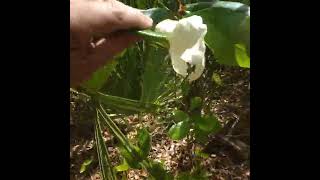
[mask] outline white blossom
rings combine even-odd
[[[175,72],[183,76],[187,76],[188,63],[193,66],[195,66],[195,70],[189,76],[189,81],[194,81],[200,77],[205,67],[205,45],[204,38],[207,32],[207,26],[203,22],[202,17],[194,15],[190,17],[182,19],[178,21],[168,19],[161,22],[157,25],[155,31],[165,33],[169,42],[170,46],[169,51],[171,58],[173,67]]]

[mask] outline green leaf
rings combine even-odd
[[[186,121],[189,119],[188,113],[187,115],[185,112],[184,112],[180,110],[175,110],[173,113],[173,117],[175,121],[175,122]]]
[[[211,132],[209,133],[215,132],[221,128],[220,122],[218,120],[215,116],[211,115],[212,116],[206,116],[201,118],[197,118],[196,117],[195,122],[197,129],[202,130],[200,131]]]
[[[172,174],[168,172],[164,169],[162,164],[158,162],[152,161],[154,162],[150,162],[150,164],[147,168],[146,166],[148,173],[154,178],[152,179],[159,180],[172,180],[174,179]]]
[[[95,125],[95,136],[96,146],[98,157],[100,168],[102,175],[103,180],[115,180],[116,178],[110,162],[109,155],[104,141],[102,136],[102,132],[99,115],[98,110],[97,112],[97,117]]]
[[[167,39],[165,34],[159,32],[155,32],[154,29],[157,24],[162,21],[166,19],[169,19],[173,17],[172,13],[168,10],[163,8],[150,8],[152,9],[144,10],[141,12],[152,19],[153,19],[153,25],[151,29],[144,30],[134,31],[134,33],[143,37],[144,39],[145,40],[154,42],[159,45],[163,47],[168,48],[169,47],[169,43]]]
[[[148,8],[148,0],[136,0],[137,8],[140,9],[144,9]]]
[[[164,33],[158,32],[156,32],[152,30],[149,29],[147,30],[134,31],[134,33],[142,37],[143,37],[144,40],[153,42],[158,45],[165,48],[169,48],[169,40],[168,42],[167,37]]]
[[[134,156],[132,152],[131,154],[123,145],[121,145],[117,148],[119,148],[120,153],[125,160],[128,165],[133,168],[137,169],[141,169],[140,161],[136,159],[137,157]]]
[[[168,76],[170,71],[172,71],[172,67],[169,67],[167,63],[166,65],[165,57],[167,56],[168,52],[167,50],[159,47],[154,46],[149,43],[146,43],[146,49],[144,58],[145,64],[143,73],[142,78],[142,91],[141,102],[146,102],[152,103],[166,90],[165,86],[164,86],[167,81],[168,83],[168,79],[173,77]]]
[[[200,107],[201,107],[202,103],[202,99],[199,97],[193,97],[191,100],[190,107],[190,111],[192,111]]]
[[[173,125],[169,130],[168,135],[169,135],[171,139],[176,140],[180,140],[185,137],[186,137],[189,132],[190,128],[191,125],[189,121],[182,121],[178,123]]]
[[[219,75],[220,74],[214,73],[212,75],[212,81],[216,83],[217,85],[221,86],[222,84],[222,80]]]
[[[137,139],[138,137],[138,147],[140,148],[141,152],[142,159],[143,158],[147,158],[148,155],[150,151],[151,147],[151,137],[148,131],[146,130],[148,129],[143,128],[138,131]]]
[[[235,2],[217,1],[218,2],[211,3],[208,7],[198,11],[193,12],[187,16],[198,15],[202,17],[206,25],[207,23],[208,31],[205,40],[208,46],[213,52],[219,63],[227,65],[244,67],[245,68],[250,68],[250,58],[243,58],[243,54],[236,54],[240,51],[235,49],[239,46],[235,44],[241,44],[240,47],[245,46],[249,53],[250,51],[250,14],[249,16],[250,7],[246,5],[239,3]],[[247,57],[251,57],[248,54]],[[241,56],[241,59],[237,58]],[[207,5],[209,3],[204,3]]]
[[[143,159],[141,156],[141,150],[137,147],[131,144],[127,138],[121,131],[118,127],[112,120],[105,111],[101,105],[100,104],[100,108],[97,110],[99,116],[100,114],[104,121],[103,121],[108,128],[110,130],[120,143],[119,148],[120,152],[130,166],[130,167],[137,168],[141,168],[140,164],[139,164]]]
[[[92,163],[93,159],[89,159],[85,160],[82,164],[80,169],[80,173],[81,173],[85,172],[88,166]]]
[[[206,2],[200,2],[191,4],[187,4],[186,7],[186,11],[194,12],[208,8],[210,8],[214,2],[217,2],[214,0],[209,0]]]
[[[195,151],[195,155],[203,158],[209,158],[209,154],[203,152],[199,149],[196,149]]]
[[[125,160],[124,163],[115,167],[115,170],[118,172],[127,171],[129,168],[129,166]]]
[[[119,96],[125,98],[136,100],[139,100],[141,93],[141,88],[140,84],[141,78],[141,67],[143,66],[143,62],[141,56],[141,51],[137,45],[126,49],[122,56],[117,59],[118,64],[112,74],[107,81],[99,91],[108,94],[115,96]]]
[[[115,68],[118,62],[115,60],[113,60],[106,65],[99,69],[92,75],[90,79],[83,84],[84,87],[89,88],[96,91],[100,90],[100,89],[104,84],[107,80],[111,74],[112,72]]]
[[[236,44],[235,47],[235,51],[237,63],[242,67],[250,67],[250,57],[248,57],[247,51],[244,45],[242,44]]]
[[[209,178],[208,179],[208,174],[204,168],[196,168],[198,169],[194,169],[190,172],[182,172],[178,174],[176,180],[208,180]]]
[[[210,132],[203,131],[197,128],[196,128],[194,132],[195,132],[195,138],[196,142],[197,142],[204,145],[205,144],[207,143],[209,139],[208,136],[210,133]]]
[[[87,89],[86,88],[86,93],[93,99],[98,102],[100,102],[105,105],[116,110],[121,110],[133,112],[152,112],[156,110],[157,106],[151,103],[147,103],[141,102],[135,100],[114,96],[109,95]]]
[[[166,0],[168,1],[163,1],[165,6],[173,12],[178,12],[179,8],[179,4],[177,0]]]

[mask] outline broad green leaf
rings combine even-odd
[[[242,67],[250,67],[250,57],[248,57],[247,51],[244,45],[242,44],[236,44],[235,47],[235,51],[237,63]]]
[[[130,168],[129,167],[128,163],[124,160],[124,163],[115,167],[115,170],[118,172],[126,171]]]
[[[92,163],[93,159],[88,159],[86,160],[82,163],[79,173],[80,172],[81,173],[85,172],[88,166]]]
[[[169,130],[168,135],[169,135],[171,139],[176,140],[180,140],[185,137],[186,137],[189,132],[190,128],[191,125],[189,121],[182,121],[178,123],[173,125]]]
[[[202,130],[200,131],[211,132],[209,133],[215,132],[221,128],[221,127],[220,123],[216,117],[212,115],[211,116],[207,115],[209,116],[205,116],[200,118],[196,118],[195,121],[195,122],[197,129]]]
[[[180,110],[175,110],[173,113],[173,117],[175,121],[175,122],[186,121],[189,119],[188,113],[187,115],[185,112],[184,112]]]
[[[168,79],[169,78],[173,78],[167,75],[169,75],[169,71],[172,71],[172,67],[168,66],[165,60],[166,55],[169,54],[167,50],[160,47],[154,46],[149,43],[146,43],[146,48],[144,58],[145,65],[142,77],[142,91],[141,102],[152,103],[167,89],[164,86]]]
[[[247,48],[250,53],[250,7],[246,5],[235,2],[217,1],[210,4],[206,3],[203,3],[209,6],[208,7],[198,11],[193,12],[187,16],[198,15],[202,17],[206,25],[207,23],[208,31],[205,40],[208,46],[213,52],[219,63],[227,65],[244,67],[245,68],[250,68],[250,58],[243,58],[242,54],[240,60],[236,50],[236,43]],[[251,57],[248,54],[247,57]]]
[[[191,100],[190,106],[190,110],[192,111],[200,107],[201,107],[202,103],[202,99],[199,97],[193,97]]]
[[[102,132],[99,115],[98,110],[97,112],[97,117],[95,125],[95,136],[96,146],[98,157],[100,168],[102,175],[103,180],[115,180],[116,178],[110,162],[109,155],[104,141],[102,136]]]
[[[151,148],[151,137],[148,131],[146,130],[148,129],[143,128],[138,131],[137,139],[138,137],[138,145],[141,151],[141,154],[142,158],[147,158],[148,155]]]

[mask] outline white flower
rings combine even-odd
[[[203,22],[202,17],[194,15],[190,17],[182,19],[178,21],[170,20],[168,19],[161,22],[156,26],[155,31],[165,33],[170,44],[169,52],[171,57],[173,67],[176,72],[177,73],[183,76],[187,76],[188,63],[195,66],[195,70],[189,76],[189,81],[194,81],[200,77],[205,67],[205,45],[204,38],[207,32],[207,26]]]

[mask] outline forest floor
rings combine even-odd
[[[150,115],[146,115],[142,117],[134,116],[125,117],[129,125],[121,127],[130,139],[136,135],[136,130],[142,125],[147,127],[152,136],[152,147],[149,156],[152,159],[164,162],[165,168],[174,174],[178,172],[190,171],[192,167],[195,163],[199,163],[201,167],[207,171],[209,175],[209,179],[216,180],[234,180],[239,179],[243,180],[250,179],[250,87],[249,70],[244,70],[237,68],[222,69],[219,73],[223,84],[215,94],[214,98],[210,99],[210,111],[215,113],[224,126],[223,131],[215,136],[210,137],[208,144],[204,147],[207,157],[193,157],[186,140],[176,141],[170,139],[166,133],[165,127],[157,122],[155,118]],[[70,179],[73,180],[96,180],[101,179],[99,172],[99,167],[94,146],[94,134],[92,124],[88,123],[93,121],[89,111],[92,111],[85,104],[78,100],[76,94],[70,93],[70,108],[71,112],[70,117]],[[112,136],[106,130],[104,135],[113,166],[119,165],[120,162],[118,149],[113,146]],[[147,179],[147,173],[142,170],[130,170],[125,173],[126,179]],[[80,173],[80,169],[83,162],[89,159],[94,159],[85,172]]]

